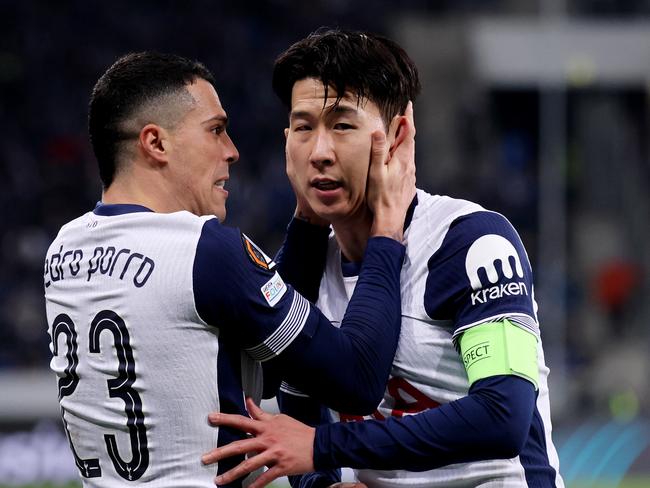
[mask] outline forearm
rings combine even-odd
[[[513,376],[498,376],[478,381],[472,388],[469,395],[458,400],[418,414],[401,418],[389,418],[384,421],[369,421],[333,424],[317,428],[314,444],[314,466],[318,470],[336,466],[389,470],[400,469],[419,471],[432,469],[450,464],[488,459],[509,458],[517,456],[528,434],[536,397],[534,386],[526,380]]]
[[[399,279],[404,252],[404,247],[396,241],[386,238],[374,238],[369,240],[362,270],[356,287],[339,330],[332,326],[319,311],[312,309],[309,319],[320,321],[311,337],[303,336],[298,339],[284,352],[277,359],[286,379],[293,385],[334,409],[357,414],[368,414],[374,410],[382,397],[397,345],[399,335],[401,316]]]
[[[275,260],[278,266],[278,270],[284,281],[290,284],[307,299],[313,303],[317,300],[320,283],[325,266],[327,251],[328,238],[330,231],[329,227],[315,225],[294,217],[289,224],[283,245],[276,255]]]

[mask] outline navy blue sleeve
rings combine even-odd
[[[327,255],[328,238],[331,228],[314,225],[300,219],[293,218],[287,228],[287,232],[282,246],[275,257],[280,276],[297,291],[314,304],[318,298],[320,282],[324,271]],[[271,398],[275,396],[282,379],[282,373],[277,366],[276,362],[263,362],[264,378],[263,398]]]
[[[525,250],[517,233],[505,217],[495,212],[481,211],[459,217],[452,223],[441,245],[428,262],[428,275],[424,300],[427,313],[432,319],[451,321],[457,331],[475,324],[506,317],[536,332],[536,313],[533,296],[533,283],[532,270]]]
[[[214,218],[204,224],[198,243],[194,262],[193,277],[194,295],[197,312],[204,321],[219,328],[225,339],[237,341],[242,348],[249,349],[262,343],[281,328],[285,331],[285,340],[272,346],[276,351],[286,346],[300,328],[304,331],[304,319],[307,313],[307,306],[299,302],[292,289],[284,283],[278,273],[276,264],[247,238],[236,229],[223,226]],[[291,317],[299,323],[285,323],[286,317]]]
[[[277,398],[280,411],[311,426],[326,425],[332,422],[329,410],[311,398],[299,392],[287,392],[291,387],[285,383],[278,393]],[[288,478],[292,488],[317,488],[326,487],[341,480],[341,471],[337,468],[330,469],[299,475],[289,476]]]
[[[290,223],[282,246],[275,258],[280,274],[285,281],[290,284],[311,302],[315,303],[318,297],[320,283],[325,267],[327,254],[328,238],[331,228],[314,225],[299,219],[294,218]]]
[[[382,236],[369,239],[357,284],[339,328],[332,326],[327,318],[316,308],[312,307],[313,320],[318,320],[320,325],[311,337],[300,336],[287,348],[288,354],[282,354],[276,359],[286,381],[332,409],[358,415],[365,415],[373,412],[382,398],[397,346],[401,324],[400,274],[405,248],[396,241]],[[319,371],[314,377],[313,370]]]
[[[471,388],[468,396],[433,409],[401,418],[391,417],[381,421],[369,420],[360,422],[338,423],[317,427],[314,445],[314,465],[317,470],[343,466],[361,469],[368,469],[424,471],[451,464],[481,460],[514,457],[519,454],[528,436],[535,406],[536,394],[533,384],[526,380],[515,376],[496,376],[477,381]]]
[[[254,360],[276,360],[283,376],[301,390],[334,408],[353,413],[364,414],[372,412],[381,399],[396,348],[401,322],[401,307],[399,279],[406,248],[395,240],[383,237],[370,238],[360,276],[340,328],[334,327],[322,313],[280,278],[274,262],[235,229],[224,227],[214,218],[205,224],[197,246],[194,267],[194,294],[197,311],[206,323],[219,327],[224,340],[235,340]]]

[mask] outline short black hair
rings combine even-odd
[[[379,108],[387,128],[395,115],[403,114],[409,101],[414,101],[421,89],[417,68],[406,52],[397,43],[383,36],[367,32],[322,28],[292,45],[276,59],[273,74],[273,91],[290,110],[292,89],[296,82],[306,78],[314,78],[321,81],[325,88],[325,98],[330,87],[334,88],[337,94],[335,105],[339,103],[347,90],[357,95],[358,102],[367,99],[375,103]]]
[[[124,124],[137,114],[139,109],[166,96],[179,94],[198,78],[215,84],[213,75],[203,64],[176,55],[153,52],[138,52],[122,56],[102,75],[94,86],[90,100],[88,122],[90,139],[99,167],[99,172],[104,188],[108,188],[113,181],[119,162],[121,144],[126,140],[138,135],[125,132]]]

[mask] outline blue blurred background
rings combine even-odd
[[[411,53],[421,72],[423,92],[416,105],[418,185],[431,192],[471,199],[506,215],[520,231],[536,273],[536,291],[550,380],[556,444],[560,451],[561,469],[569,486],[650,486],[650,359],[650,282],[650,137],[650,0],[386,0],[238,1],[0,1],[0,486],[49,481],[62,482],[77,479],[59,423],[54,376],[48,372],[49,351],[43,299],[42,267],[46,248],[62,224],[92,208],[102,193],[85,125],[89,94],[96,79],[120,54],[147,49],[172,52],[203,61],[216,75],[218,92],[231,120],[230,133],[242,156],[231,173],[228,224],[239,227],[270,253],[277,251],[295,201],[284,174],[283,129],[287,122],[286,111],[272,93],[270,79],[274,58],[292,43],[322,25],[375,31],[393,37]]]

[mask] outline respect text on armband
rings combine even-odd
[[[140,288],[146,285],[155,268],[154,260],[140,253],[129,249],[112,246],[101,246],[95,247],[91,254],[79,249],[65,249],[61,245],[59,250],[45,259],[44,279],[46,288],[55,282],[80,275],[87,281],[95,280],[104,277],[130,281],[135,287]]]

